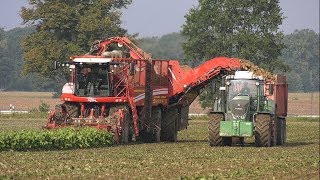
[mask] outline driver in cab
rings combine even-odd
[[[244,82],[244,86],[243,87],[240,91],[239,93],[242,94],[248,94],[249,96],[250,92],[250,88],[248,86],[248,82]]]

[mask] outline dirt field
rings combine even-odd
[[[38,108],[41,103],[42,102],[47,104],[51,106],[49,107],[52,108],[57,104],[61,102],[59,98],[53,99],[52,97],[52,93],[50,92],[0,92],[0,110],[9,110],[10,103],[11,104],[15,106],[15,110],[20,111],[26,110],[30,110],[34,108]]]
[[[43,102],[49,104],[52,109],[56,104],[60,103],[60,98],[54,99],[52,97],[52,93],[48,92],[0,92],[0,110],[9,110],[9,105],[12,104],[14,105],[16,110],[29,110],[34,108],[38,108],[42,101]],[[315,93],[289,93],[288,114],[292,116],[301,115],[319,115],[319,92]],[[206,113],[207,109],[203,110],[197,101],[196,101],[191,104],[190,113],[198,114],[201,113]]]
[[[0,179],[122,179],[194,179],[202,177],[209,179],[319,179],[319,118],[291,118],[287,122],[287,144],[282,147],[259,148],[255,147],[252,138],[247,139],[244,147],[210,147],[207,142],[207,121],[193,118],[187,130],[179,131],[178,142],[174,143],[133,144],[122,146],[117,146],[102,148],[68,150],[62,151],[43,151],[21,152],[8,151],[0,152]],[[8,92],[0,92],[0,110],[8,110],[10,103],[16,106],[16,110],[26,110],[37,108],[43,102],[48,104],[52,107],[61,100],[51,98],[52,93]],[[26,118],[15,116],[1,116],[0,121],[0,131],[25,130],[40,130],[42,125],[46,123],[46,118]],[[289,94],[289,113],[303,115],[311,113],[311,94]],[[312,114],[319,115],[319,93],[313,95]],[[193,104],[191,113],[202,113],[203,111],[197,104]]]
[[[195,179],[201,177],[211,179],[319,179],[319,123],[318,119],[303,119],[289,118],[287,124],[287,144],[282,147],[258,148],[253,146],[253,139],[249,139],[244,147],[210,147],[207,142],[207,121],[199,120],[192,120],[187,130],[180,131],[178,137],[178,142],[172,143],[134,144],[101,148],[68,150],[62,151],[4,152],[0,152],[0,179],[180,179],[187,178]],[[0,118],[0,131],[5,131],[15,129],[38,129],[45,121],[45,119],[4,119]],[[306,130],[309,130],[306,136]]]

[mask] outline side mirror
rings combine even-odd
[[[274,91],[274,85],[273,84],[269,84],[269,94],[272,95],[273,95]]]

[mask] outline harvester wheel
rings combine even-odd
[[[270,147],[272,144],[272,127],[271,116],[268,114],[258,114],[257,116],[256,114],[255,125],[255,145],[258,147]]]
[[[66,107],[67,112],[71,118],[75,118],[79,117],[79,106],[77,104],[68,102],[66,102],[62,104]]]
[[[123,109],[124,116],[121,126],[122,131],[121,136],[121,143],[123,144],[127,144],[129,141],[130,124],[130,114],[128,110],[129,109]]]
[[[155,143],[160,142],[161,125],[162,111],[160,107],[155,107],[151,109],[153,110],[152,111],[151,118],[149,126],[150,126],[148,130],[145,129],[140,132],[140,136],[142,141],[148,143]]]
[[[232,143],[232,139],[231,138],[227,138],[223,139],[220,135],[220,121],[223,121],[224,118],[222,114],[216,114],[214,113],[209,115],[210,118],[208,126],[208,135],[209,133],[208,139],[210,146],[219,146],[224,145],[224,141],[228,141],[228,145],[230,142],[230,144]]]
[[[163,141],[176,142],[177,140],[177,129],[176,125],[178,117],[178,108],[170,108],[172,109],[167,109],[167,111],[165,111],[162,118],[161,127],[161,140]]]
[[[64,123],[67,117],[66,108],[63,104],[59,104],[55,106],[54,119],[55,123],[60,125],[60,124]]]
[[[112,127],[112,131],[114,134],[113,138],[116,143],[118,143],[125,144],[129,142],[130,124],[130,114],[128,108],[125,106],[113,106],[115,107],[111,107],[109,111],[109,115],[113,123]]]
[[[162,111],[160,107],[159,107],[152,109],[152,119],[151,123],[152,122],[154,127],[153,127],[154,129],[152,134],[153,142],[160,142],[161,130],[161,123],[162,115]]]

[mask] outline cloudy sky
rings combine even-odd
[[[129,33],[138,33],[142,36],[157,36],[172,32],[177,32],[181,29],[181,25],[185,22],[184,16],[188,11],[189,9],[197,4],[197,0],[133,0],[133,2],[123,13],[123,26],[129,30]],[[319,0],[280,0],[280,5],[286,18],[281,26],[281,30],[286,34],[292,33],[296,29],[302,29],[306,28],[316,30],[314,31],[319,32]],[[21,7],[27,5],[27,0],[2,0],[0,8],[0,26],[7,30],[21,25],[22,21],[18,14]]]

